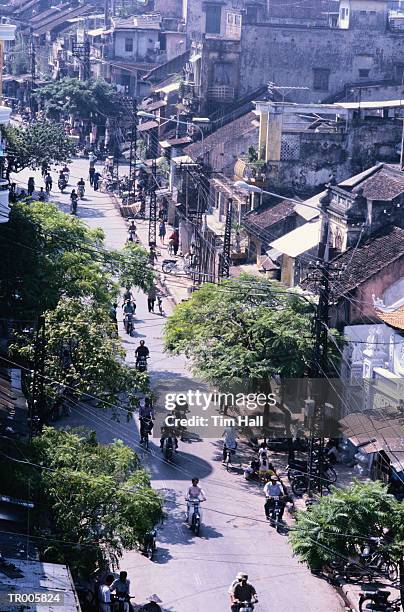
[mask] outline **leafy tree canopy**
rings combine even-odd
[[[40,481],[40,495],[47,503],[52,502],[52,527],[54,531],[42,551],[46,560],[67,562],[76,573],[78,569],[93,570],[96,562],[104,561],[115,566],[125,548],[133,548],[158,521],[162,514],[162,505],[160,497],[150,486],[150,481],[146,472],[140,469],[137,454],[119,440],[107,445],[98,444],[94,433],[79,431],[62,431],[47,427],[33,442],[36,461],[52,470],[42,470]],[[77,542],[78,546],[67,546],[57,540]]]
[[[387,531],[391,533],[386,548],[393,559],[401,560],[404,540],[404,507],[391,495],[387,493],[386,486],[379,481],[366,483],[356,482],[345,489],[334,489],[333,494],[323,497],[307,511],[298,511],[296,524],[290,533],[290,539],[294,553],[313,569],[319,569],[330,562],[342,558],[354,557],[367,537],[382,537]]]
[[[218,286],[206,284],[187,301],[178,305],[168,320],[165,329],[165,345],[167,350],[173,353],[185,352],[192,362],[196,372],[208,380],[220,386],[229,381],[257,380],[267,378],[276,374],[286,378],[301,376],[310,362],[313,346],[311,325],[314,307],[274,282],[244,274],[237,280],[229,280]]]
[[[103,79],[91,79],[88,81],[83,81],[73,78],[65,78],[44,86],[36,91],[36,98],[44,103],[44,110],[47,116],[51,118],[58,118],[62,115],[72,115],[77,118],[86,119],[96,118],[98,115],[102,118],[109,117],[116,117],[123,113],[123,110],[119,95],[115,88]]]
[[[75,153],[75,145],[66,133],[63,127],[55,123],[41,122],[37,122],[25,127],[6,126],[2,128],[2,132],[7,144],[7,171],[9,176],[11,172],[18,172],[28,167],[35,169],[39,167],[44,163],[67,163]]]

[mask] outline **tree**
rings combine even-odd
[[[94,432],[57,430],[48,427],[33,441],[35,462],[51,469],[42,469],[39,481],[40,500],[52,506],[51,522],[52,536],[44,526],[40,529],[40,535],[49,535],[49,541],[42,545],[44,560],[68,563],[76,574],[81,568],[89,572],[95,568],[95,564],[103,561],[115,567],[124,549],[134,548],[162,517],[162,503],[158,494],[150,486],[150,479],[146,472],[140,469],[138,458],[134,451],[120,441],[105,445],[98,444]],[[64,542],[77,542],[77,546],[67,546]]]
[[[153,280],[153,272],[147,265],[147,251],[137,246],[129,246],[120,252],[108,251],[103,247],[103,231],[89,229],[81,220],[60,212],[54,204],[37,202],[19,202],[12,207],[8,224],[0,224],[0,235],[5,245],[0,263],[0,283],[1,311],[3,315],[15,318],[34,318],[46,311],[54,309],[62,296],[92,302],[108,311],[118,293],[119,287],[115,279],[120,278],[122,285],[127,283],[147,290]]]
[[[65,78],[38,89],[35,94],[38,101],[43,107],[47,117],[58,120],[64,116],[70,115],[78,119],[100,119],[105,124],[105,117],[117,117],[124,113],[120,96],[114,87],[102,79],[91,79],[87,81],[80,81],[74,78]]]
[[[357,555],[360,546],[370,537],[381,537],[388,532],[390,536],[385,539],[384,550],[402,566],[402,561],[404,538],[404,506],[387,492],[387,487],[379,481],[363,483],[357,482],[344,489],[334,489],[332,494],[321,498],[307,511],[298,510],[296,525],[291,530],[289,535],[294,553],[313,570],[319,570],[332,561]]]
[[[195,372],[220,389],[228,390],[238,384],[248,391],[270,393],[274,377],[287,378],[302,377],[311,361],[314,341],[310,332],[313,313],[313,306],[296,295],[287,291],[277,283],[248,275],[243,275],[237,280],[229,280],[218,286],[206,284],[187,301],[178,305],[168,320],[165,329],[165,346],[168,351],[174,353],[184,352],[191,360]],[[279,408],[284,412],[287,437],[290,438],[290,414],[280,403]],[[269,421],[269,405],[264,409],[264,422],[266,429]]]
[[[25,127],[6,126],[2,128],[2,132],[7,144],[7,178],[9,178],[11,172],[19,172],[28,167],[35,169],[39,167],[44,163],[48,164],[55,163],[68,163],[75,152],[75,145],[66,133],[62,126],[54,123],[42,122],[37,122]]]

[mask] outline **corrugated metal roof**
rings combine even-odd
[[[366,109],[371,109],[378,110],[376,109],[394,108],[404,106],[404,100],[400,99],[401,100],[377,101],[372,101],[350,102],[340,102],[335,104],[334,106],[343,108],[348,110],[353,109],[353,110]]]

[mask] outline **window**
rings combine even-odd
[[[246,12],[245,19],[248,24],[250,24],[257,23],[258,19],[258,8],[254,5],[247,5],[246,8]]]
[[[329,83],[330,69],[317,68],[313,70],[313,89],[317,91],[328,91],[329,87]]]
[[[359,69],[359,78],[367,78],[369,77],[370,69]]]
[[[400,83],[402,86],[404,83],[404,64],[395,64],[394,69],[394,75],[396,83]]]
[[[129,53],[133,52],[133,38],[125,38],[125,52]]]
[[[205,8],[206,16],[206,25],[205,32],[208,34],[220,34],[221,28],[221,6],[213,4],[207,4]]]
[[[359,12],[361,16],[365,16],[367,15],[367,11],[363,10],[359,11]]]
[[[344,20],[348,18],[349,13],[349,9],[347,8],[341,8],[341,19]]]

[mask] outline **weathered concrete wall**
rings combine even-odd
[[[343,90],[346,83],[359,81],[359,69],[370,68],[368,79],[373,80],[389,79],[394,77],[394,65],[400,62],[404,46],[404,36],[364,28],[347,30],[322,28],[312,29],[297,27],[278,27],[265,24],[244,25],[242,31],[240,63],[241,86],[240,91],[241,95],[270,81],[283,86],[301,86],[309,89],[299,92],[295,91],[289,98],[297,102],[318,103],[333,93]],[[322,69],[329,70],[329,89],[313,90],[314,69]]]
[[[163,17],[182,17],[182,0],[154,0],[154,8],[155,12],[159,12]]]
[[[367,122],[363,125],[349,130],[348,134],[336,133],[317,133],[313,132],[291,133],[283,132],[283,142],[292,136],[296,155],[294,159],[292,154],[290,159],[283,159],[279,162],[268,162],[268,170],[267,175],[269,185],[280,188],[291,187],[298,191],[317,187],[328,182],[331,175],[339,182],[373,165],[378,161],[398,162],[398,158],[395,153],[395,147],[400,142],[402,125],[397,121],[383,121]]]

